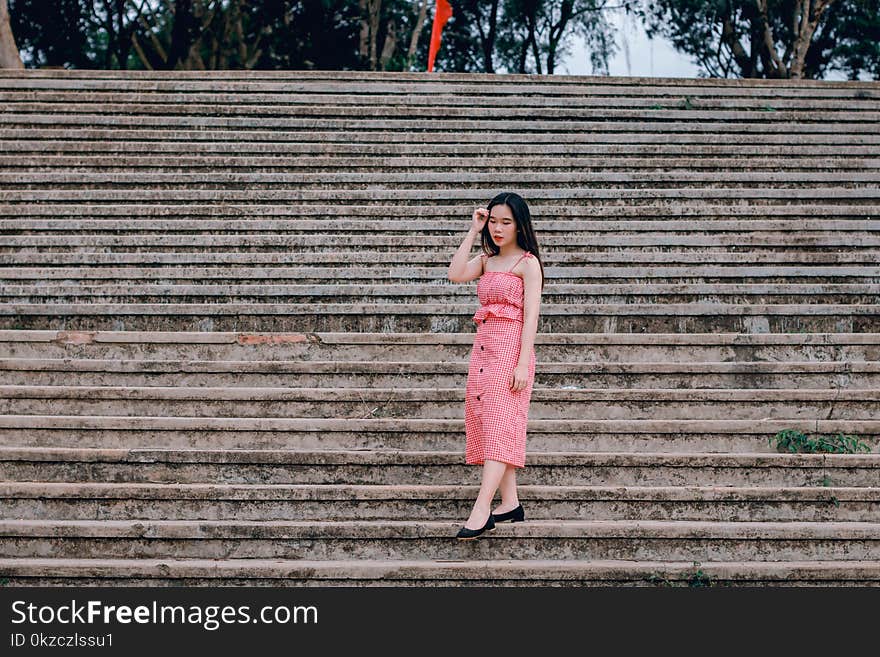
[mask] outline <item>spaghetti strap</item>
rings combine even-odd
[[[508,273],[512,272],[512,271],[519,263],[522,259],[532,254],[528,251],[527,251],[523,253],[523,254],[520,258],[508,271]]]

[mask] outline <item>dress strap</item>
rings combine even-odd
[[[519,263],[522,259],[532,254],[528,251],[526,251],[520,258],[508,271],[508,273],[512,272],[512,271]]]

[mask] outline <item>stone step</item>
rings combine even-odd
[[[346,297],[372,298],[379,297],[399,298],[418,297],[433,303],[473,298],[476,280],[464,285],[437,279],[422,283],[371,283],[356,285],[346,283],[316,284],[312,285],[271,283],[262,285],[242,284],[227,286],[204,283],[184,285],[143,282],[123,285],[112,282],[90,282],[5,285],[0,292],[4,296],[16,296],[29,294],[68,296],[157,296],[168,298],[179,296],[240,296],[329,297],[336,301]],[[764,283],[702,283],[680,284],[652,283],[566,283],[552,280],[547,281],[541,298],[551,304],[555,300],[567,298],[614,296],[655,296],[660,297],[690,294],[727,296],[732,295],[742,296],[763,295],[770,296],[873,295],[880,292],[880,286],[868,283],[793,283],[772,285]]]
[[[818,200],[824,203],[840,200],[850,206],[860,202],[875,207],[880,201],[880,186],[848,187],[831,186],[771,187],[755,184],[743,187],[672,187],[647,189],[636,187],[605,188],[597,187],[571,187],[563,191],[556,187],[531,187],[519,190],[523,196],[530,199],[561,198],[585,207],[610,203],[647,204],[665,200],[673,201],[701,200],[741,203],[745,200],[756,206],[780,201],[805,203],[809,200]],[[157,198],[156,190],[120,189],[69,190],[65,189],[22,189],[0,190],[0,202],[11,203],[93,202],[132,203],[141,202],[145,204],[177,202],[201,203],[212,201],[217,203],[316,202],[324,205],[343,202],[337,188],[331,187],[326,189],[258,189],[162,190],[161,198]],[[354,202],[387,204],[396,201],[406,206],[414,202],[421,204],[434,199],[449,201],[451,195],[465,208],[474,203],[484,204],[497,191],[475,184],[473,188],[462,185],[414,189],[396,187],[346,190],[345,204]]]
[[[115,251],[107,252],[85,251],[75,252],[53,251],[0,253],[0,264],[19,267],[30,264],[38,264],[43,267],[66,265],[94,266],[96,270],[102,265],[188,265],[193,264],[253,267],[257,265],[327,266],[336,263],[338,269],[357,268],[374,264],[386,267],[425,265],[440,266],[441,276],[447,271],[450,258],[448,249],[403,250],[366,252],[362,250],[278,252],[261,251],[239,252],[135,252]],[[753,247],[749,252],[711,249],[680,249],[667,247],[664,251],[621,248],[605,251],[580,249],[576,251],[557,250],[541,256],[547,277],[557,263],[574,266],[634,265],[640,263],[653,267],[696,264],[704,266],[729,265],[744,269],[751,265],[781,266],[786,263],[805,266],[853,264],[862,267],[880,263],[880,256],[876,249],[855,249],[851,251],[807,250],[784,250]],[[706,263],[707,253],[711,255],[712,263]]]
[[[40,204],[23,208],[17,204],[0,204],[0,216],[21,220],[40,218],[75,220],[114,217],[127,221],[191,218],[222,217],[227,226],[238,220],[244,225],[255,225],[259,218],[267,218],[275,225],[283,225],[284,221],[313,222],[316,227],[329,222],[370,221],[372,226],[383,226],[390,220],[406,224],[414,213],[423,214],[430,213],[437,227],[460,232],[463,223],[467,225],[469,208],[461,204],[421,206],[413,204],[393,205],[238,204],[211,205],[197,204],[160,204],[123,204]],[[880,204],[824,204],[812,202],[797,203],[793,200],[776,204],[714,204],[696,197],[666,202],[627,205],[622,203],[588,207],[536,202],[530,205],[532,216],[548,229],[559,227],[566,230],[575,222],[602,226],[601,217],[613,218],[617,222],[631,220],[665,222],[657,225],[665,226],[676,220],[657,217],[675,217],[679,219],[726,221],[738,216],[749,222],[771,221],[775,217],[784,217],[786,221],[838,221],[880,214]]]
[[[290,521],[249,522],[231,521],[5,521],[0,521],[0,558],[5,559],[301,559],[334,561],[386,559],[432,563],[445,560],[593,560],[606,559],[640,561],[750,561],[774,563],[818,559],[842,561],[880,561],[880,524],[864,522],[671,522],[581,521],[535,521],[498,525],[486,539],[470,542],[451,540],[460,525],[460,521],[350,521],[313,523]]]
[[[668,99],[652,104],[641,98],[619,98],[612,106],[607,99],[591,97],[567,102],[565,106],[547,104],[546,99],[512,106],[507,98],[482,97],[479,104],[466,104],[454,96],[435,97],[431,106],[420,102],[401,102],[400,97],[363,95],[357,105],[357,120],[386,119],[390,123],[400,119],[435,119],[435,125],[450,121],[502,120],[511,121],[528,119],[550,125],[554,121],[642,121],[759,122],[848,123],[880,120],[880,102],[870,101],[848,106],[838,101],[783,99],[762,102],[756,99],[736,99],[722,100],[710,98]],[[108,93],[85,95],[75,92],[4,92],[0,96],[5,111],[0,115],[4,124],[33,119],[36,124],[45,123],[35,118],[43,116],[76,117],[83,115],[98,119],[107,117],[161,117],[170,122],[195,117],[249,117],[255,122],[310,117],[352,119],[352,99],[324,95],[310,95],[301,100],[282,95],[261,94],[267,102],[255,103],[253,98],[223,94],[199,93],[185,96],[159,93]],[[154,120],[147,125],[158,125]]]
[[[774,101],[799,100],[802,107],[815,109],[814,101],[825,101],[824,106],[831,105],[836,109],[862,108],[875,111],[880,94],[871,83],[858,82],[849,87],[735,88],[701,84],[687,85],[678,80],[666,85],[648,83],[639,86],[634,78],[629,86],[603,83],[561,84],[553,80],[543,83],[528,79],[528,102],[523,104],[523,82],[508,80],[487,84],[485,80],[455,81],[447,79],[434,81],[367,80],[349,81],[306,81],[302,80],[268,81],[243,80],[239,82],[219,81],[206,76],[203,80],[176,81],[171,83],[124,80],[3,79],[0,83],[0,89],[15,98],[32,100],[42,98],[42,94],[70,93],[74,89],[83,96],[100,97],[107,93],[142,92],[137,101],[160,100],[153,93],[173,93],[178,104],[182,99],[199,100],[198,94],[234,94],[236,99],[247,96],[253,105],[260,94],[272,94],[264,104],[295,101],[305,105],[322,102],[329,106],[358,104],[358,108],[371,104],[395,102],[403,106],[447,103],[474,106],[476,96],[483,102],[502,107],[540,106],[541,102],[549,107],[589,107],[595,97],[627,103],[650,99],[655,112],[672,109],[700,110],[699,102],[712,101],[724,107],[728,99],[746,101],[770,114],[775,114]]]
[[[264,367],[273,372],[308,374],[301,361],[313,362],[314,372],[325,376],[336,372],[348,374],[395,373],[464,374],[474,341],[474,333],[293,333],[73,331],[26,331],[4,330],[0,332],[0,367],[6,370],[53,371],[87,372],[168,372],[183,367],[193,374],[213,360],[215,373],[259,374]],[[538,333],[535,338],[538,374],[589,373],[598,377],[610,374],[669,373],[769,374],[786,372],[799,373],[870,373],[880,358],[880,334],[858,333],[689,333],[552,333]],[[252,385],[242,378],[241,385]]]
[[[643,232],[662,234],[677,232],[691,234],[720,232],[779,233],[807,231],[826,234],[842,231],[853,232],[857,235],[880,231],[880,220],[871,219],[874,213],[862,212],[866,216],[860,219],[812,218],[758,219],[689,219],[681,220],[671,219],[640,221],[619,220],[613,221],[569,221],[541,220],[541,238],[557,237],[554,233],[570,239],[581,234],[611,232],[615,234],[636,235]],[[207,219],[152,219],[138,218],[116,219],[73,218],[31,219],[20,217],[15,219],[0,219],[0,229],[11,235],[39,235],[45,232],[89,233],[110,232],[114,234],[125,231],[155,233],[169,233],[188,232],[207,235],[244,233],[250,235],[266,233],[283,237],[288,231],[296,234],[327,233],[328,219],[213,220]],[[374,237],[398,235],[424,237],[424,230],[413,226],[406,217],[394,218],[385,217],[378,219],[332,219],[333,231],[344,235],[351,232],[366,233]],[[432,233],[446,238],[461,238],[463,218],[437,221],[432,224]]]
[[[85,141],[54,139],[23,140],[18,136],[4,133],[0,137],[0,152],[11,153],[53,154],[73,153],[80,155],[95,153],[110,156],[128,154],[140,156],[145,152],[160,154],[177,153],[188,156],[195,154],[222,154],[238,156],[253,154],[293,155],[302,154],[332,155],[441,156],[466,156],[481,160],[491,155],[509,156],[509,149],[504,143],[444,143],[442,152],[425,153],[425,144],[393,141],[384,143],[362,142],[283,142],[199,141],[109,140],[113,136]],[[711,156],[754,156],[755,144],[729,139],[723,144],[677,141],[671,143],[646,141],[634,143],[612,142],[564,142],[535,144],[523,143],[517,146],[517,153],[542,157],[550,155],[600,155],[605,156],[670,155],[684,157]],[[760,152],[765,155],[779,157],[858,156],[876,156],[877,148],[871,145],[848,144],[843,148],[835,143],[808,143],[804,139],[761,144]]]
[[[240,298],[266,299],[270,298],[297,299],[309,304],[327,299],[335,303],[354,301],[377,304],[412,301],[436,304],[460,302],[474,298],[474,281],[467,285],[452,284],[447,280],[419,283],[386,283],[280,284],[276,283],[221,285],[209,283],[183,284],[157,284],[149,282],[118,284],[114,282],[39,283],[2,286],[0,295],[28,303],[27,297],[55,298],[59,302],[64,302],[69,298],[110,302],[158,302],[162,300],[207,301]],[[654,283],[564,283],[551,280],[547,282],[542,295],[542,304],[610,303],[624,296],[643,301],[678,303],[695,295],[706,302],[755,297],[751,302],[781,302],[794,303],[816,301],[824,303],[872,303],[880,292],[880,285],[869,283],[698,283],[676,284]]]
[[[389,185],[412,185],[435,186],[440,184],[459,185],[463,188],[531,185],[538,188],[555,187],[563,189],[587,186],[598,188],[610,186],[648,187],[738,186],[773,185],[777,187],[817,185],[836,183],[839,188],[860,185],[874,185],[880,181],[880,171],[852,171],[843,176],[840,172],[800,172],[702,171],[674,172],[664,171],[626,172],[535,173],[531,171],[513,172],[417,172],[390,173],[374,171],[367,173],[253,173],[201,172],[169,173],[117,172],[30,172],[0,173],[0,190],[14,190],[24,185],[33,188],[100,190],[111,186],[128,187],[136,186],[138,190],[209,189],[221,186],[225,189],[271,189],[277,187],[313,189],[330,189],[344,187],[348,190],[364,189]]]
[[[306,142],[385,143],[392,140],[402,143],[421,144],[423,152],[450,153],[448,144],[484,144],[487,133],[503,135],[508,143],[579,145],[586,142],[651,144],[668,143],[671,136],[682,146],[693,144],[707,145],[717,140],[720,133],[730,144],[771,145],[795,145],[814,144],[838,146],[838,154],[842,154],[847,146],[866,146],[880,143],[875,122],[844,124],[739,123],[707,124],[680,122],[653,123],[645,121],[596,122],[472,121],[446,121],[439,130],[437,120],[401,121],[392,127],[387,120],[374,121],[309,119],[283,121],[273,120],[249,130],[248,125],[257,119],[229,119],[213,120],[203,117],[173,125],[164,120],[149,121],[147,117],[133,117],[130,127],[116,127],[117,117],[66,117],[83,121],[83,125],[65,125],[53,116],[18,119],[21,125],[7,123],[0,130],[0,140],[37,141],[49,140],[80,141],[168,141],[173,143],[206,141],[247,142]],[[46,128],[40,125],[38,119],[48,121]],[[106,122],[108,127],[92,127]]]
[[[538,93],[529,95],[528,104],[523,106],[520,87],[516,93],[508,93],[512,82],[525,82],[535,89],[536,79],[507,78],[501,87],[486,79],[471,78],[468,82],[476,82],[493,93],[481,93],[479,106],[475,106],[474,99],[445,74],[443,84],[431,84],[431,93],[402,94],[396,91],[363,91],[363,83],[369,81],[374,88],[376,80],[362,79],[359,91],[352,91],[345,80],[336,80],[336,89],[329,91],[326,85],[317,90],[305,85],[300,77],[295,80],[298,93],[289,93],[286,85],[263,86],[260,91],[254,91],[251,84],[243,94],[240,87],[229,89],[222,79],[212,78],[210,85],[190,86],[182,93],[163,79],[157,83],[127,80],[125,88],[109,85],[102,89],[67,84],[54,86],[31,76],[34,86],[8,85],[4,78],[0,98],[4,106],[12,109],[28,103],[69,111],[78,104],[99,111],[116,105],[135,106],[144,111],[182,110],[194,106],[206,106],[212,110],[232,106],[243,111],[253,106],[264,112],[282,111],[286,108],[308,108],[357,106],[358,110],[405,107],[411,110],[428,107],[452,110],[465,106],[469,109],[504,108],[510,111],[540,108],[543,112],[603,109],[603,116],[637,109],[655,112],[686,109],[690,114],[706,109],[775,112],[798,110],[812,115],[820,111],[843,112],[867,112],[880,110],[880,96],[871,83],[861,82],[849,87],[835,88],[827,81],[811,89],[822,93],[810,93],[805,86],[771,88],[745,85],[734,88],[715,85],[716,80],[646,80],[629,80],[623,85],[619,79],[587,80],[575,83],[582,93],[568,93],[571,86],[558,77]],[[95,82],[80,79],[87,86]],[[798,80],[808,86],[811,80]],[[408,80],[422,83],[426,80]]]
[[[0,358],[0,367],[5,384],[24,386],[51,386],[68,385],[130,387],[142,386],[256,388],[301,386],[331,390],[339,388],[398,388],[402,386],[417,389],[465,388],[468,362],[381,361],[269,360],[219,361],[212,358],[156,359],[141,360],[67,357],[50,359],[20,358]],[[693,363],[627,361],[549,361],[536,364],[535,390],[632,389],[683,389],[694,390],[738,388],[776,390],[797,386],[802,389],[841,389],[862,390],[880,388],[880,364],[873,361],[848,360],[842,355],[841,360],[778,362],[731,361]]]
[[[51,281],[141,281],[156,285],[181,285],[196,282],[235,285],[263,280],[279,284],[325,284],[329,281],[341,281],[345,283],[414,283],[446,280],[448,267],[393,266],[379,269],[373,266],[325,267],[318,266],[284,267],[262,267],[258,270],[248,267],[113,267],[85,264],[79,267],[0,267],[0,280],[9,283],[20,281],[39,281],[47,284]],[[762,266],[738,267],[721,265],[629,267],[612,265],[588,267],[561,267],[544,265],[546,280],[556,286],[594,282],[629,283],[633,280],[648,280],[664,285],[710,283],[747,284],[753,282],[783,284],[880,283],[880,267],[824,266]]]
[[[417,503],[425,508],[413,518],[460,517],[471,507],[478,490],[478,468],[471,468],[473,485],[429,486],[386,486],[366,492],[346,484],[330,485],[112,484],[90,484],[35,482],[0,482],[0,517],[5,519],[122,520],[228,520],[297,520],[316,517],[327,522],[332,518],[361,519],[367,517],[402,518],[401,512]],[[716,521],[880,522],[880,487],[799,486],[795,487],[755,486],[519,486],[519,495],[533,520],[585,519],[594,520],[702,520],[709,517]]]
[[[145,224],[113,228],[99,220],[68,227],[70,253],[127,248],[135,250],[169,248],[177,252],[201,248],[205,250],[268,252],[273,246],[302,249],[302,253],[290,261],[296,265],[299,257],[332,249],[349,249],[345,263],[348,272],[357,271],[376,255],[367,256],[356,248],[366,237],[374,241],[379,252],[395,249],[402,255],[421,245],[430,252],[424,254],[424,261],[438,264],[437,277],[445,281],[449,260],[463,239],[460,231],[424,236],[413,233],[402,226],[373,232],[361,226],[339,227],[340,233],[329,235],[317,226],[288,231],[282,226],[249,227],[231,224],[216,229],[169,225],[162,233],[151,231]],[[590,229],[575,226],[562,235],[549,230],[543,236],[541,248],[551,252],[545,270],[577,249],[582,258],[604,255],[605,262],[624,262],[627,251],[645,260],[661,249],[668,255],[688,246],[692,259],[701,258],[703,267],[714,265],[715,260],[746,246],[754,248],[756,258],[768,250],[790,254],[794,248],[804,249],[798,256],[809,259],[811,249],[828,246],[843,247],[847,239],[852,246],[850,258],[861,249],[876,246],[875,232],[880,231],[867,214],[865,219],[846,222],[827,220],[822,228],[791,222],[798,236],[785,243],[787,231],[771,224],[697,225],[690,231],[660,224],[634,226],[620,225],[617,230],[608,224]],[[57,251],[65,246],[63,228],[22,221],[18,226],[7,222],[0,246],[19,249],[26,253],[35,249]]]
[[[868,171],[880,168],[880,159],[866,154],[821,157],[768,157],[762,154],[743,154],[735,159],[712,157],[649,157],[622,156],[611,159],[592,157],[533,157],[526,161],[518,157],[486,156],[465,159],[443,155],[429,156],[353,156],[329,155],[282,159],[268,156],[203,155],[199,156],[148,156],[134,153],[127,156],[109,154],[69,156],[61,155],[34,155],[0,156],[0,166],[8,170],[33,172],[60,169],[67,171],[100,171],[113,172],[131,170],[146,172],[228,171],[240,168],[252,173],[267,172],[326,171],[335,173],[356,170],[395,172],[438,169],[452,172],[478,170],[490,164],[495,171],[537,170],[545,172],[560,171],[633,171],[647,170],[676,171],[714,170],[718,171],[757,170],[785,171],[789,170]]]
[[[344,304],[360,304],[363,309],[414,304],[424,304],[436,308],[450,307],[447,313],[457,314],[468,307],[467,302],[475,298],[474,285],[458,286],[444,282],[421,284],[365,284],[305,285],[253,284],[221,285],[207,284],[185,285],[140,283],[127,285],[103,284],[56,285],[39,283],[28,285],[4,285],[0,292],[0,300],[22,304],[78,304],[85,306],[92,304],[229,304],[277,302],[283,304],[299,303],[312,305],[328,302],[328,312]],[[880,285],[860,283],[824,283],[814,284],[792,283],[764,284],[760,283],[618,284],[551,284],[545,287],[541,300],[542,308],[573,307],[576,314],[587,312],[596,305],[611,305],[623,299],[638,304],[778,304],[799,305],[806,304],[870,306],[880,301]],[[479,303],[471,303],[471,309],[476,312]]]
[[[53,89],[49,88],[10,89],[3,83],[0,99],[8,112],[30,106],[42,108],[40,113],[80,111],[112,112],[114,107],[135,107],[142,112],[158,113],[196,111],[203,107],[219,113],[230,107],[239,112],[286,113],[305,110],[330,111],[355,105],[360,112],[404,108],[412,112],[442,109],[444,114],[457,111],[502,108],[511,113],[539,110],[543,117],[601,109],[600,117],[646,111],[657,113],[686,110],[689,115],[710,109],[716,112],[791,112],[809,118],[823,112],[831,114],[874,112],[880,111],[880,95],[874,94],[870,84],[864,84],[849,93],[837,97],[786,93],[767,93],[760,88],[743,89],[739,92],[703,85],[688,85],[686,80],[679,80],[679,95],[670,95],[668,89],[649,95],[642,93],[644,87],[630,86],[631,94],[619,93],[623,89],[618,84],[606,95],[585,94],[560,96],[551,94],[530,95],[526,106],[513,94],[481,94],[480,104],[475,107],[473,97],[448,92],[445,85],[437,93],[406,95],[383,93],[326,93],[304,90],[296,94],[274,91],[239,93],[212,88],[188,90],[185,94],[144,84],[138,89],[96,91],[73,87]]]
[[[459,386],[446,388],[394,387],[294,387],[296,380],[284,387],[196,386],[182,382],[175,386],[148,386],[0,385],[0,413],[11,415],[77,415],[201,417],[320,418],[356,419],[363,418],[436,419],[461,419],[465,400],[464,379]],[[601,419],[714,419],[720,417],[739,420],[779,417],[800,421],[835,418],[844,420],[880,417],[880,389],[729,389],[583,388],[575,390],[536,386],[531,393],[530,420]]]
[[[9,559],[0,559],[0,576],[11,586],[326,586],[593,586],[707,587],[712,586],[880,586],[880,561],[841,562],[837,560],[785,561],[776,562],[758,561],[679,562],[618,560],[580,560],[474,559],[449,561],[359,560],[314,561],[310,560],[208,559],[194,560],[160,559]]]
[[[465,429],[463,419],[394,419],[372,418],[340,419],[312,418],[247,418],[54,415],[0,415],[0,445],[8,447],[39,447],[213,449],[386,450],[435,450],[460,451],[463,447]],[[803,431],[811,436],[844,434],[854,436],[873,446],[880,436],[880,421],[871,418],[802,420],[779,417],[744,420],[719,419],[707,420],[680,419],[670,420],[529,420],[529,453],[566,451],[587,452],[696,452],[771,453],[770,439],[778,432],[788,429]]]
[[[439,282],[446,284],[450,253],[457,248],[452,239],[424,238],[426,251],[417,251],[418,241],[406,236],[386,236],[372,256],[365,256],[358,244],[369,236],[353,235],[325,237],[327,243],[321,244],[317,236],[302,236],[295,240],[276,235],[247,237],[235,235],[221,237],[178,234],[161,237],[134,234],[126,236],[79,235],[70,238],[74,243],[66,249],[59,236],[14,236],[3,238],[0,251],[5,266],[34,264],[47,265],[67,264],[88,265],[91,259],[100,259],[95,264],[223,264],[229,266],[244,262],[304,266],[316,263],[326,266],[335,261],[340,269],[358,270],[373,263],[390,267],[422,264],[440,266]],[[748,234],[679,236],[674,234],[656,237],[640,236],[572,238],[577,244],[563,246],[550,244],[553,256],[545,266],[624,265],[640,261],[655,267],[696,262],[709,267],[745,262],[756,265],[787,260],[794,265],[811,266],[824,264],[839,256],[838,264],[875,265],[879,261],[874,236],[850,235],[842,231],[838,234],[811,234],[802,239],[799,245],[785,245],[782,236]],[[844,251],[846,239],[855,242],[849,251]],[[742,245],[748,247],[749,260],[741,257],[745,250]],[[479,252],[473,251],[469,255],[475,258]]]
[[[0,305],[0,329],[107,330],[242,331],[465,332],[472,329],[475,304],[285,303],[114,303],[7,303]],[[542,304],[538,332],[740,332],[744,333],[805,331],[812,332],[880,332],[880,304],[820,304],[692,303]]]
[[[129,104],[120,112],[87,113],[60,111],[27,113],[13,104],[0,113],[0,126],[29,130],[43,127],[138,130],[150,129],[183,130],[201,126],[207,129],[278,130],[352,131],[398,131],[402,134],[436,130],[447,131],[447,142],[452,136],[459,138],[468,131],[489,130],[497,132],[579,134],[591,132],[662,133],[670,132],[731,134],[744,133],[782,133],[785,125],[795,134],[873,134],[880,115],[879,111],[790,113],[785,111],[740,111],[677,109],[605,110],[518,108],[467,107],[447,112],[435,107],[421,109],[404,106],[389,110],[374,106],[360,109],[354,117],[349,106],[324,106],[320,112],[309,112],[301,106],[288,113],[274,112],[269,115],[241,112],[237,106],[230,112],[217,111],[195,114],[180,112],[173,106],[158,114],[141,112],[138,105]]]
[[[532,74],[497,74],[490,76],[480,73],[448,73],[427,76],[423,73],[332,71],[145,71],[116,70],[82,71],[46,68],[39,70],[4,69],[2,80],[4,88],[72,88],[92,91],[105,88],[142,89],[149,91],[195,91],[209,83],[209,87],[251,92],[268,87],[301,93],[316,89],[326,89],[334,94],[343,91],[386,89],[388,93],[403,93],[410,90],[459,92],[467,95],[481,89],[494,94],[509,93],[515,96],[522,96],[522,83],[529,83],[537,96],[554,90],[577,95],[593,90],[599,96],[629,92],[636,95],[649,91],[667,94],[670,86],[682,91],[696,89],[726,95],[737,93],[783,95],[798,93],[817,96],[854,91],[856,99],[870,98],[875,85],[871,82],[855,81],[728,79],[691,79],[643,77],[571,76],[536,76]],[[32,86],[20,84],[23,79],[33,82]]]
[[[96,250],[154,251],[160,254],[190,250],[255,252],[260,250],[277,251],[294,248],[319,253],[331,250],[350,248],[349,265],[362,265],[358,251],[367,237],[374,239],[376,250],[411,251],[421,247],[446,253],[448,261],[464,239],[461,235],[417,237],[411,234],[372,235],[356,234],[251,234],[244,232],[223,235],[191,233],[172,233],[72,234],[0,235],[0,247],[6,252],[37,252],[49,249],[61,250],[65,253],[89,253]],[[779,231],[758,232],[749,230],[731,231],[708,230],[702,233],[680,233],[656,228],[628,234],[620,234],[608,230],[595,233],[573,233],[568,239],[551,233],[542,240],[541,249],[580,250],[583,257],[591,252],[615,250],[619,259],[625,257],[621,250],[687,250],[700,258],[704,264],[715,264],[717,255],[740,249],[769,250],[774,253],[802,249],[806,250],[833,247],[841,251],[848,245],[852,251],[880,247],[880,231],[875,234],[867,228],[855,231],[839,230],[801,231],[795,236]]]
[[[0,447],[0,478],[8,483],[21,482],[88,483],[99,480],[118,483],[274,485],[301,484],[330,485],[454,485],[464,482],[474,483],[478,468],[464,464],[462,452],[421,451],[267,450],[215,450],[109,449]],[[541,452],[528,455],[528,467],[516,476],[519,484],[553,486],[754,486],[787,487],[805,486],[880,487],[880,454],[822,454],[626,453]]]

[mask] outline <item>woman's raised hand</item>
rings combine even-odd
[[[482,231],[489,217],[489,211],[485,208],[478,208],[474,210],[472,224],[472,229],[478,233]]]

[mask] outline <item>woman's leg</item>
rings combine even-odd
[[[485,525],[491,512],[492,501],[505,473],[507,464],[502,462],[486,459],[483,464],[482,481],[479,493],[471,514],[464,527],[468,529],[480,529]]]
[[[518,496],[516,482],[516,468],[512,465],[506,463],[506,468],[500,483],[501,504],[492,512],[498,514],[511,511],[519,506]]]

